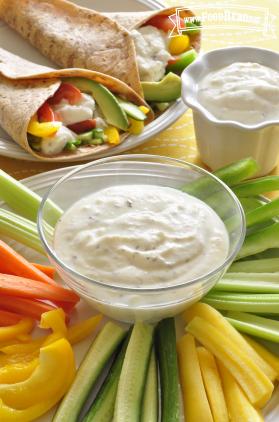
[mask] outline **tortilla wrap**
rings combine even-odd
[[[83,68],[107,74],[123,81],[133,88],[137,93],[142,94],[136,60],[135,47],[128,31],[106,16],[90,9],[80,7],[65,0],[0,0],[0,18],[17,31],[44,55],[60,67],[65,68]]]
[[[170,7],[155,11],[131,12],[123,12],[109,13],[105,13],[106,16],[115,21],[120,25],[129,31],[133,29],[137,29],[144,25],[148,20],[155,16],[162,15],[170,16],[176,14],[176,10],[179,6],[174,7]],[[201,30],[197,35],[191,35],[191,46],[199,53],[201,42]],[[189,9],[184,8],[180,11],[179,16],[183,18],[190,17],[195,17],[195,14]]]
[[[30,119],[44,102],[56,92],[60,85],[62,77],[82,77],[93,80],[104,85],[111,91],[125,99],[130,101],[137,105],[147,105],[141,97],[126,84],[110,76],[101,73],[83,69],[67,69],[55,70],[51,68],[35,64],[14,55],[0,48],[0,126],[22,147],[31,154],[41,160],[52,162],[57,161],[70,161],[77,158],[92,158],[96,154],[114,147],[107,144],[94,147],[86,146],[81,146],[74,152],[62,152],[55,156],[47,156],[33,150],[28,143],[27,134],[27,129]],[[145,122],[147,123],[154,117],[151,110]],[[121,142],[129,134],[125,133],[121,135]]]

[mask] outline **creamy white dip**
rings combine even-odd
[[[178,190],[172,188],[149,185],[122,185],[103,189],[78,201],[64,213],[55,230],[54,247],[58,257],[69,266],[84,275],[104,283],[126,286],[149,287],[174,285],[206,274],[221,264],[227,256],[229,243],[227,231],[219,216],[204,202]]]
[[[268,120],[279,119],[279,72],[275,70],[257,63],[243,62],[237,62],[218,70],[210,73],[201,81],[198,87],[198,99],[201,104],[216,117],[221,120],[231,120],[249,125],[257,124]]]
[[[158,81],[162,79],[165,74],[168,61],[171,59],[171,55],[168,50],[167,46],[169,41],[168,34],[151,25],[147,25],[135,30],[130,31],[135,45],[138,67],[141,81]]]

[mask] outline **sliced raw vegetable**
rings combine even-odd
[[[237,162],[224,167],[213,172],[214,175],[220,179],[229,186],[233,186],[237,183],[250,177],[257,172],[259,168],[257,163],[254,159],[250,158],[246,158]],[[188,184],[180,189],[190,194],[197,195],[197,193],[200,198],[204,198],[215,192],[217,188],[216,183],[212,183],[212,179],[208,176],[204,176],[189,184]]]
[[[196,347],[194,337],[190,333],[180,338],[177,343],[177,348],[179,364],[180,380],[182,388],[182,393],[184,408],[185,419],[189,422],[213,422],[213,418],[204,386]],[[172,405],[171,400],[169,405]]]
[[[118,101],[121,107],[127,115],[131,117],[136,120],[143,121],[147,118],[146,114],[142,111],[141,110],[139,107],[132,103],[124,100],[118,97],[117,96],[117,101]]]
[[[208,305],[204,303],[198,302],[188,309],[183,313],[183,318],[187,323],[191,321],[194,317],[198,317],[203,318],[211,324],[217,329],[231,341],[233,341],[234,345],[247,355],[247,357],[254,361],[267,377],[273,381],[276,377],[276,373],[274,372],[273,368],[268,365],[254,350],[243,338],[243,336],[228,322],[224,316],[215,309]]]
[[[6,173],[2,170],[0,170],[0,199],[4,201],[7,205],[17,213],[22,216],[35,222],[37,221],[37,217],[39,208],[41,201],[41,197],[37,194],[33,192],[27,187]],[[60,208],[56,206],[52,201],[48,201],[48,222],[53,225],[55,225],[57,221],[61,216],[63,212]]]
[[[178,387],[179,383],[178,368],[176,348],[176,343],[175,322],[174,318],[169,318],[164,320],[160,321],[156,329],[155,342],[156,340],[156,351],[158,359],[160,374],[161,398],[161,418],[162,422],[180,422],[179,388]]]
[[[0,327],[0,342],[11,340],[16,340],[19,336],[24,335],[25,335],[31,332],[34,326],[34,320],[30,318],[26,317],[21,319],[16,323],[16,324],[8,326]]]
[[[228,271],[229,273],[234,272],[241,272],[256,273],[279,272],[279,258],[265,258],[267,259],[262,259],[250,260],[234,262],[229,268]]]
[[[60,87],[58,89],[52,97],[48,100],[50,104],[51,104],[55,105],[59,103],[63,100],[66,100],[72,105],[76,104],[82,100],[82,95],[79,89],[74,86],[74,85],[67,83],[61,83]]]
[[[79,368],[74,381],[70,389],[60,405],[53,419],[53,422],[76,422],[77,419],[90,390],[94,385],[106,364],[125,336],[125,330],[119,326],[111,322],[108,322],[99,334],[89,349]]]
[[[245,335],[242,335],[245,339],[256,352],[276,371],[277,375],[277,381],[279,378],[279,357],[274,354],[262,345],[250,337]]]
[[[6,243],[0,240],[0,273],[10,274],[35,280],[48,284],[55,285],[56,287],[57,283],[53,279],[49,277],[34,265],[30,263],[22,256]]]
[[[252,359],[245,353],[229,338],[205,319],[198,317],[194,317],[186,327],[187,331],[193,335],[197,340],[220,360],[233,375],[242,388],[253,405],[261,407],[265,405],[270,398],[272,394],[274,386],[270,380]]]
[[[0,309],[0,325],[1,327],[6,326],[8,326],[16,324],[22,317],[21,315],[11,312],[3,310]]]
[[[173,59],[169,60],[166,70],[168,72],[172,72],[176,74],[178,73],[179,74],[197,58],[198,54],[195,49],[190,49],[179,56]]]
[[[278,314],[279,300],[279,294],[253,294],[221,292],[211,292],[203,298],[203,302],[204,302],[219,310],[237,311],[259,313],[263,313]]]
[[[188,35],[186,34],[182,34],[184,35],[178,35],[174,36],[169,39],[168,47],[170,54],[174,56],[179,55],[183,53],[189,48],[190,44],[190,39]]]
[[[61,128],[62,124],[61,122],[57,121],[48,122],[44,122],[40,123],[38,120],[37,115],[33,117],[32,117],[29,124],[27,128],[27,133],[37,137],[49,137],[53,135]]]
[[[50,278],[53,279],[54,279],[55,273],[55,268],[48,265],[38,264],[40,263],[31,263],[32,267],[33,266]]]
[[[260,293],[279,293],[279,273],[227,273],[214,287],[210,292],[219,291],[223,291],[239,293],[245,292]]]
[[[47,312],[56,308],[56,306],[50,304],[35,300],[15,297],[4,296],[0,295],[0,308],[13,312],[17,313],[23,316],[27,316],[36,320],[40,320],[42,313]]]
[[[271,248],[279,248],[279,222],[273,224],[247,236],[241,249],[237,257],[238,259],[253,255],[264,251]]]
[[[95,330],[97,326],[103,318],[101,314],[99,314],[78,322],[68,327],[67,338],[71,344],[75,344],[78,343],[86,338]]]
[[[157,369],[157,365],[155,352],[154,347],[151,352],[146,381],[144,389],[144,394],[143,398],[142,411],[141,422],[158,422],[158,388]]]
[[[150,325],[145,324],[140,322],[136,322],[133,329],[126,352],[118,385],[113,422],[122,422],[131,421],[135,422],[140,421],[141,413],[141,407],[146,376],[151,352],[154,328]]]
[[[87,132],[95,128],[96,128],[96,119],[88,119],[86,120],[72,124],[67,126],[69,129],[77,134],[81,134],[85,132]]]
[[[202,376],[203,381],[213,417],[214,422],[229,422],[229,417],[223,391],[220,377],[214,356],[207,350],[203,347],[198,347],[197,350],[198,358]]]
[[[265,204],[266,203],[256,197],[240,197],[239,200],[245,212],[246,213],[259,207]]]
[[[263,422],[263,419],[258,410],[253,407],[242,390],[239,386],[234,378],[231,374],[222,363],[218,361],[218,365],[222,381],[225,396],[229,414],[231,422]]]
[[[260,223],[265,222],[277,216],[279,216],[279,198],[277,198],[272,201],[265,204],[257,208],[246,213],[246,226],[249,227],[255,224],[259,224]]]
[[[13,384],[18,383],[24,381],[31,376],[34,371],[38,365],[38,361],[37,357],[29,362],[18,363],[7,365],[6,365],[0,368],[0,385],[3,384]]]
[[[128,337],[122,346],[120,351],[116,357],[114,361],[107,377],[105,381],[97,395],[86,416],[81,420],[84,422],[110,422],[113,420],[114,408],[118,385],[121,371],[128,343]]]
[[[4,236],[8,237],[33,249],[42,254],[46,254],[43,248],[39,238],[36,224],[33,222],[4,209],[0,209],[0,234]]]
[[[260,338],[279,343],[279,321],[266,318],[257,315],[236,311],[226,312],[226,318],[236,329],[240,331]],[[277,310],[278,313],[278,307]]]
[[[279,176],[265,176],[267,177],[258,178],[254,180],[244,182],[237,185],[233,187],[233,190],[238,197],[254,196],[274,191],[279,190]]]

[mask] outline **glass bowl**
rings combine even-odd
[[[64,282],[74,290],[97,310],[114,319],[127,322],[133,322],[137,320],[148,321],[155,321],[178,314],[188,306],[202,298],[216,283],[222,276],[237,254],[242,245],[245,235],[245,220],[242,208],[234,193],[222,182],[211,174],[197,166],[182,161],[161,156],[145,155],[124,155],[101,159],[76,168],[63,177],[47,192],[42,201],[38,216],[38,228],[40,237],[49,258]],[[103,283],[99,280],[93,280],[77,272],[61,261],[55,251],[53,243],[54,237],[53,202],[64,212],[77,201],[84,197],[97,191],[108,187],[128,184],[140,184],[164,186],[180,189],[184,187],[192,195],[201,199],[213,208],[225,224],[229,235],[229,249],[227,257],[222,264],[210,272],[200,277],[170,286],[141,288],[133,286],[122,286]]]

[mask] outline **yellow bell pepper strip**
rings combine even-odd
[[[24,364],[25,363],[29,363],[33,360],[39,356],[39,350],[41,349],[37,349],[35,352],[27,354],[26,353],[10,354],[8,355],[0,354],[0,367],[3,367],[7,365],[18,363]]]
[[[112,145],[118,145],[120,142],[120,137],[119,132],[117,128],[112,126],[108,126],[104,129],[104,133],[107,138],[107,143],[111,144]]]
[[[34,325],[34,321],[30,318],[22,318],[17,324],[5,327],[0,327],[0,342],[2,341],[6,341],[14,339],[23,334],[27,334],[28,333],[33,329]]]
[[[30,134],[39,137],[48,137],[54,135],[62,125],[62,122],[57,121],[49,122],[44,122],[40,123],[38,120],[37,115],[36,115],[31,118],[31,119],[28,126],[27,131]]]
[[[62,336],[66,336],[67,331],[67,327],[65,323],[65,313],[62,308],[58,308],[44,313],[41,316],[39,327],[45,329],[50,329],[55,333],[61,333]]]
[[[40,349],[39,363],[29,378],[24,381],[12,384],[4,384],[0,385],[0,397],[6,405],[19,409],[24,409],[59,393],[63,388],[68,379],[69,371],[73,373],[74,363],[74,354],[71,346],[66,339],[59,339],[53,343]]]
[[[144,127],[144,122],[142,121],[136,120],[132,118],[129,118],[130,125],[128,129],[129,133],[136,135],[141,133],[143,131]]]
[[[68,362],[68,374],[65,380],[65,382],[61,389],[54,395],[47,397],[42,401],[30,407],[24,408],[23,410],[19,410],[9,407],[3,403],[3,402],[0,398],[0,420],[7,422],[30,422],[40,417],[49,410],[57,403],[58,403],[68,390],[72,383],[75,375],[75,369],[74,360]]]
[[[9,364],[1,368],[0,369],[0,384],[12,384],[20,382],[25,380],[31,376],[38,364],[38,359],[36,358],[28,362],[23,362],[13,364]]]
[[[147,115],[150,111],[151,110],[147,107],[142,105],[138,107],[143,113]]]
[[[74,324],[68,328],[67,337],[68,340],[72,345],[78,343],[83,340],[91,334],[96,328],[98,324],[99,324],[103,317],[101,314],[98,314],[85,320],[78,322]]]
[[[170,40],[168,46],[169,51],[171,55],[178,55],[184,52],[189,48],[190,44],[190,40],[189,36],[185,34],[186,35],[178,35],[170,38]]]

